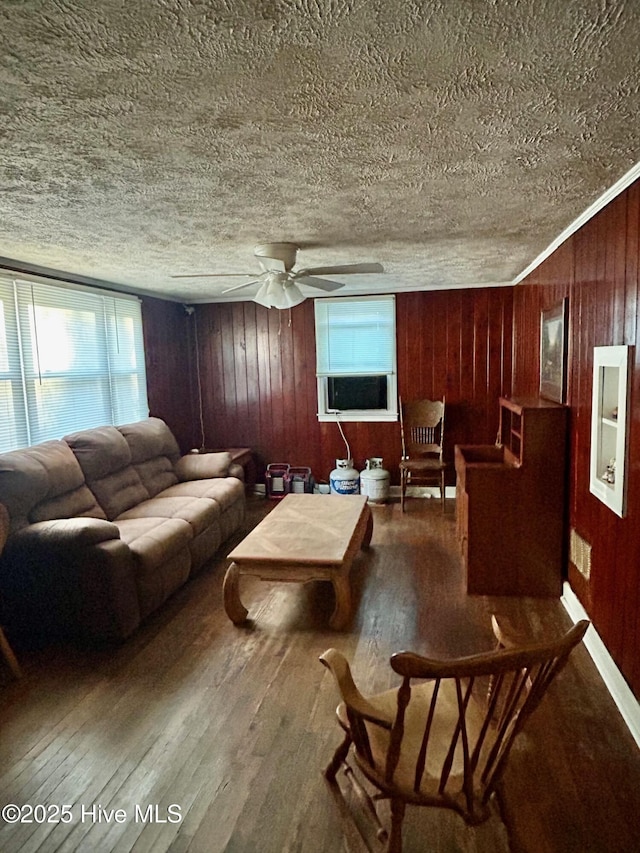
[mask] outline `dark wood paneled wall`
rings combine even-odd
[[[569,323],[568,389],[567,402],[571,410],[571,445],[569,479],[569,523],[592,547],[591,575],[588,581],[570,565],[569,579],[613,657],[636,694],[640,696],[640,416],[640,384],[638,334],[640,202],[640,183],[636,183],[578,231],[514,290],[514,393],[535,394],[538,384],[540,311],[567,296]],[[593,347],[604,345],[635,345],[631,361],[632,379],[628,440],[630,453],[626,517],[621,519],[589,493],[589,478]]]
[[[404,399],[447,395],[447,456],[451,460],[455,443],[494,443],[497,428],[499,394],[536,395],[538,390],[540,311],[567,297],[569,308],[568,402],[570,408],[569,525],[592,545],[592,568],[589,582],[570,568],[570,581],[636,696],[640,694],[640,538],[637,534],[640,511],[640,384],[638,340],[638,279],[640,219],[640,187],[637,183],[591,220],[517,287],[397,294],[398,387]],[[252,302],[198,305],[194,317],[188,317],[181,305],[146,298],[143,303],[151,412],[168,420],[183,447],[250,445],[261,463],[286,461],[294,465],[310,465],[317,479],[326,479],[337,457],[344,456],[344,445],[335,424],[317,423],[313,302],[309,300],[289,312],[268,311]],[[635,344],[629,436],[630,457],[627,517],[620,519],[590,494],[588,490],[593,346],[610,344]],[[357,466],[362,467],[367,456],[381,455],[396,482],[400,448],[398,424],[345,424],[345,429]],[[198,351],[203,428],[201,432],[195,364],[188,354]]]
[[[312,299],[288,312],[270,311],[252,302],[202,305],[196,306],[205,442],[209,446],[251,446],[261,463],[278,462],[310,466],[317,480],[326,480],[337,458],[345,456],[345,446],[335,423],[317,423],[314,314]],[[452,462],[454,443],[495,441],[498,423],[498,397],[511,387],[511,358],[512,288],[397,294],[398,388],[404,399],[447,396],[446,454]],[[343,427],[357,466],[362,467],[367,456],[382,456],[396,483],[400,451],[399,423],[345,423]]]
[[[193,387],[191,365],[193,348],[193,318],[188,315],[181,304],[153,298],[143,298],[142,310],[148,393],[150,415],[162,418],[169,424],[183,452],[198,445],[197,430],[197,413],[192,403],[196,398]]]

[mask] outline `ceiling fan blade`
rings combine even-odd
[[[304,269],[295,274],[296,278],[300,276],[315,275],[339,275],[380,273],[384,272],[383,266],[378,263],[360,263],[358,264],[353,264],[318,267]]]
[[[264,272],[287,272],[285,264],[283,260],[278,259],[264,258],[256,256],[260,265]]]
[[[253,271],[252,273],[226,273],[216,274],[212,273],[210,274],[178,274],[169,276],[172,278],[183,278],[206,277],[234,277],[238,276],[249,277],[256,275]]]
[[[302,276],[298,274],[295,277],[295,283],[306,285],[329,292],[336,290],[344,286],[345,284],[321,278],[309,276]]]
[[[241,289],[255,284],[262,283],[262,279],[254,279],[254,280],[230,287],[223,290],[222,293],[227,293]]]

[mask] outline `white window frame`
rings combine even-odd
[[[397,367],[397,355],[395,297],[392,295],[384,296],[339,297],[318,299],[314,300],[316,311],[316,366],[319,362],[318,335],[318,303],[333,303],[346,306],[358,302],[388,300],[392,307],[393,323],[393,336],[392,359],[387,371],[382,370],[374,375],[387,374],[387,408],[366,410],[354,409],[333,410],[328,407],[328,378],[332,375],[346,375],[342,373],[321,373],[317,366],[317,401],[318,405],[317,416],[319,422],[392,422],[398,420]],[[371,371],[363,371],[346,374],[350,376],[364,376],[371,375]]]
[[[5,452],[63,436],[78,429],[137,420],[149,415],[140,299],[129,294],[106,291],[88,286],[48,280],[41,277],[0,275],[0,336],[0,415],[0,451]],[[83,315],[93,320],[89,333],[84,332]]]

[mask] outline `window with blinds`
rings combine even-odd
[[[393,296],[349,297],[315,299],[315,316],[318,398],[318,416],[320,420],[335,420],[339,416],[341,420],[376,421],[397,420],[395,300]]]
[[[70,432],[105,424],[122,424],[148,416],[145,366],[140,302],[136,298],[70,286],[0,278],[0,452],[61,437]]]

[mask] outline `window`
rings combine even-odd
[[[393,296],[349,298],[348,297],[315,299],[315,312],[318,400],[318,417],[320,421],[342,420],[347,421],[391,421],[397,419],[395,300]]]
[[[119,424],[137,420],[148,415],[140,301],[131,297],[83,288],[0,278],[0,452],[60,437],[70,432],[105,424]]]

